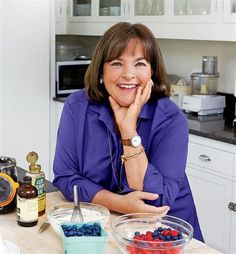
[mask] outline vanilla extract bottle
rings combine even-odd
[[[38,215],[40,216],[44,214],[46,209],[46,182],[45,175],[43,171],[41,171],[41,165],[37,164],[36,163],[38,159],[38,155],[36,152],[32,151],[27,154],[26,160],[30,163],[29,168],[29,172],[26,173],[26,175],[31,177],[32,179],[32,185],[33,185],[37,188],[38,192]]]
[[[17,193],[17,222],[20,226],[27,227],[31,227],[36,225],[38,221],[38,191],[36,187],[31,184],[32,178],[26,175],[23,179],[23,184],[18,188]]]

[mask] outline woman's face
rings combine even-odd
[[[137,90],[139,86],[145,87],[147,83],[151,78],[152,72],[150,63],[144,58],[143,47],[141,41],[135,41],[131,40],[128,44],[126,49],[124,53],[117,59],[105,63],[103,67],[103,76],[102,78],[108,93],[111,96],[122,106],[128,107],[133,103]]]

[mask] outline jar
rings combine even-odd
[[[17,182],[16,169],[16,161],[15,159],[10,157],[0,156],[0,187],[1,185],[0,192],[0,214],[4,214],[7,213],[12,212],[15,210],[16,206],[16,189],[20,186]]]
[[[216,95],[218,86],[218,83],[219,73],[213,74],[194,73],[193,73],[192,72],[191,78],[192,92],[193,94],[202,95]]]
[[[203,56],[202,61],[202,72],[205,74],[216,74],[217,72],[217,56]]]

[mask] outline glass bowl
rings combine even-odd
[[[56,233],[60,235],[60,225],[64,223],[65,224],[73,224],[76,222],[71,222],[71,217],[73,212],[74,204],[73,202],[64,202],[66,203],[61,203],[51,207],[49,209],[47,212],[47,218],[50,224]],[[106,208],[102,206],[96,204],[84,202],[80,202],[80,206],[84,221],[85,222],[99,222],[103,228],[107,223],[109,221],[110,215],[110,211]]]
[[[175,217],[167,215],[160,217],[160,215],[149,213],[135,213],[123,215],[113,220],[111,224],[112,233],[122,253],[127,253],[131,254],[136,253],[169,254],[178,254],[183,253],[183,250],[187,243],[189,243],[193,236],[193,228],[190,224],[185,221]],[[168,230],[177,232],[178,236],[174,239],[159,239],[160,235],[156,232],[162,228],[168,231]],[[150,234],[151,239],[147,240],[148,236],[144,239],[141,235],[147,235]],[[162,233],[164,235],[163,230]]]

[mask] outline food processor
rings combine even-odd
[[[207,56],[203,56],[202,68],[202,72],[191,73],[191,77],[192,95],[188,95],[184,96],[182,109],[188,113],[194,112],[202,116],[207,115],[218,114],[222,114],[224,110],[225,106],[225,96],[217,95],[217,91],[219,75],[217,71],[217,57]]]

